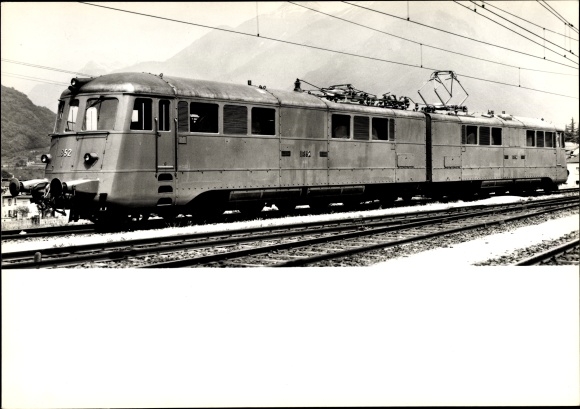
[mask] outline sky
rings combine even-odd
[[[99,5],[210,26],[233,28],[244,22],[255,19],[257,13],[265,15],[289,3],[281,2],[112,2],[87,4],[66,2],[35,3],[31,2],[1,2],[1,30],[2,84],[27,93],[41,81],[57,82],[59,87],[70,82],[71,74],[53,71],[7,62],[6,59],[72,71],[78,71],[91,60],[112,69],[120,68],[146,61],[165,61],[211,31],[206,28],[116,11],[93,5]],[[522,80],[528,82],[530,87],[571,95],[576,98],[562,98],[561,103],[568,111],[578,112],[578,69],[575,77],[557,76],[546,77],[529,72],[522,74]],[[496,55],[508,64],[521,64],[554,71],[574,73],[572,69],[507,53],[471,42],[464,42],[452,37],[448,43],[435,45],[452,48],[471,54]],[[560,33],[570,33],[560,21],[534,1],[509,2],[502,1],[490,3]],[[390,12],[404,17],[409,8],[411,17],[418,8],[441,8],[459,15],[470,16],[451,1],[419,3],[410,2],[388,2]],[[528,44],[516,36],[512,39],[498,27],[491,24],[488,32],[470,33],[470,24],[461,28],[466,35],[492,41],[497,38],[508,42],[506,46],[533,48],[538,46]],[[578,1],[552,1],[548,3],[578,28]],[[341,2],[300,2],[334,15],[353,7]],[[578,43],[547,31],[545,38],[578,51]],[[415,25],[412,31],[403,34],[419,41],[429,42],[428,32]],[[398,59],[414,58],[413,45],[404,44]],[[517,81],[516,70],[506,71],[510,82]],[[261,16],[262,31],[268,28],[267,17]],[[447,22],[434,20],[437,26],[445,29]],[[269,26],[269,35],[276,37],[275,28]],[[425,59],[434,51],[424,48]],[[571,32],[573,38],[578,39],[578,33]],[[530,26],[511,17],[525,27]],[[573,57],[567,60],[577,62],[578,58]],[[361,29],[350,26],[353,32]],[[460,1],[466,5],[470,2]],[[363,5],[367,2],[356,2]]]

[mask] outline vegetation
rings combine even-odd
[[[15,177],[20,180],[43,179],[44,177],[44,169],[32,168],[25,168],[9,167],[2,170],[2,178],[10,178]]]
[[[15,164],[14,159],[25,162],[35,156],[31,150],[39,149],[43,153],[51,143],[47,135],[53,131],[56,114],[46,108],[34,105],[26,95],[12,88],[1,86],[1,130],[2,164]]]
[[[565,141],[577,144],[579,143],[579,134],[577,124],[574,120],[574,118],[572,118],[570,124],[566,125],[565,130]]]

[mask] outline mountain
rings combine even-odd
[[[25,150],[32,150],[40,148],[45,148],[50,145],[50,140],[47,135],[53,131],[56,115],[47,108],[37,106],[24,94],[12,88],[1,86],[1,133],[2,157],[12,155]]]
[[[58,100],[62,92],[67,87],[63,85],[45,84],[39,84],[34,86],[28,94],[29,97],[36,105],[48,108],[55,113],[58,106]],[[120,63],[116,62],[108,63],[90,61],[78,70],[80,76],[93,76],[95,77],[109,73],[120,67]],[[71,78],[75,75],[71,74]]]
[[[577,78],[572,77],[567,85],[561,77],[528,70],[518,70],[517,66],[530,67],[552,71],[565,71],[543,61],[524,56],[516,57],[504,49],[478,45],[472,41],[413,24],[413,20],[436,27],[444,26],[445,30],[515,49],[527,49],[530,44],[516,37],[506,44],[508,37],[501,29],[490,30],[490,22],[482,18],[468,17],[461,8],[452,2],[368,2],[363,6],[402,15],[410,5],[411,21],[396,19],[356,7],[348,7],[331,15],[367,26],[362,27],[285,2],[276,11],[259,15],[259,37],[255,18],[233,28],[222,28],[248,34],[242,35],[214,29],[165,61],[147,61],[121,68],[102,61],[90,63],[79,71],[97,75],[107,72],[143,72],[243,84],[249,79],[256,85],[264,85],[272,89],[293,90],[295,78],[299,78],[320,87],[348,83],[359,89],[379,96],[385,93],[410,96],[415,102],[423,102],[416,91],[429,79],[433,70],[454,70],[469,96],[465,103],[470,111],[481,112],[492,110],[498,113],[504,111],[513,115],[546,119],[562,126],[576,113],[577,103],[549,93],[534,92],[524,87],[542,89],[557,94],[571,94],[570,90],[577,87]],[[39,85],[30,97],[36,103],[55,110],[61,89],[50,85]],[[421,92],[429,103],[439,103],[430,83]],[[449,103],[460,103],[466,94],[458,87],[454,87],[454,97]],[[480,57],[476,59],[449,53],[453,51]],[[302,2],[303,7],[317,8],[316,3]],[[521,88],[505,86],[504,83],[521,84]],[[516,68],[495,63],[512,62]],[[476,78],[484,78],[495,82],[485,82]],[[346,53],[361,55],[367,58],[351,56]],[[303,89],[313,89],[303,82]],[[440,51],[426,45],[438,46]],[[414,43],[402,39],[414,39]]]

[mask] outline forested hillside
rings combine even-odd
[[[52,112],[47,108],[34,105],[26,95],[12,88],[1,86],[1,152],[3,158],[27,150],[31,150],[39,148],[44,148],[50,145],[50,140],[47,135],[53,131],[56,114]]]

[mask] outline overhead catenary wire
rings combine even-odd
[[[537,24],[523,18],[515,14],[514,14],[502,9],[488,1],[489,2],[484,2],[482,1],[486,7],[490,6],[501,11],[502,12],[510,15],[528,23],[537,27],[544,29],[544,30],[560,36],[567,37],[566,35],[553,30],[549,29]],[[572,40],[577,42],[580,41],[580,40],[572,38],[569,38]]]
[[[502,16],[492,11],[487,9],[483,6],[476,3],[472,0],[470,2],[484,10],[502,19],[531,34],[537,37],[542,38],[542,36],[535,33],[521,26]],[[575,55],[572,51],[560,46],[553,42],[545,39],[544,36],[543,40],[565,51],[570,52]],[[503,25],[498,23],[492,19],[490,20],[508,29],[510,29]],[[543,45],[531,40],[529,40],[537,44]],[[543,48],[547,49],[544,43]],[[480,16],[485,17],[481,13]],[[455,2],[460,4],[457,1]],[[518,34],[520,33],[515,33]],[[526,38],[528,37],[523,37]]]
[[[410,22],[421,26],[462,38],[472,41],[488,45],[497,48],[516,53],[539,59],[545,61],[575,69],[577,69],[577,67],[560,62],[549,59],[521,51],[516,50],[506,47],[491,43],[476,39],[456,33],[446,30],[431,26],[426,24],[411,20]],[[352,6],[364,9],[398,19],[405,21],[408,21],[404,18],[381,11],[346,1],[342,1],[343,3],[348,4]]]
[[[480,13],[477,13],[478,15],[487,19],[490,21],[494,22],[495,24],[499,25],[516,34],[535,44],[542,46],[542,44],[537,42],[510,28]],[[557,52],[549,48],[543,47],[550,51],[564,58],[565,58],[574,64],[578,64],[578,62],[572,61],[565,55],[561,55]],[[471,10],[468,6],[466,6],[460,3],[456,0],[453,0],[454,2],[462,7],[466,8],[467,10]],[[471,2],[477,6],[480,6],[473,2]],[[472,10],[475,11],[476,13],[476,9]],[[573,54],[573,55],[577,57],[577,56]]]
[[[22,65],[28,66],[36,68],[42,68],[40,69],[50,70],[58,72],[73,74],[77,75],[92,76],[89,74],[72,71],[57,68],[49,67],[41,65],[34,64],[18,61],[9,59],[1,58],[0,60],[5,62]]]
[[[426,67],[419,67],[418,65],[389,60],[336,50],[284,40],[271,37],[266,37],[262,36],[259,38],[297,46],[345,55],[376,61],[384,62],[432,71],[438,71],[438,68]],[[255,35],[224,28],[208,26],[197,23],[193,23],[175,19],[137,12],[115,8],[98,4],[94,4],[85,2],[80,2],[80,4],[96,7],[108,9],[115,11],[138,15],[168,21],[211,29],[255,38]],[[520,87],[516,85],[475,77],[457,73],[459,75],[476,80],[504,85],[554,95],[575,99],[579,99],[578,97],[525,87]]]
[[[52,80],[42,78],[25,76],[20,74],[11,73],[3,71],[0,72],[0,73],[5,76],[15,77],[16,78],[23,79],[36,82],[44,83],[48,84],[61,86],[65,86],[69,85],[68,83],[52,81]]]
[[[531,68],[517,66],[496,61],[473,56],[430,45],[422,43],[397,35],[362,24],[340,17],[311,8],[304,5],[289,1],[289,3],[335,19],[339,20],[377,32],[419,45],[438,50],[444,52],[491,63],[508,67],[521,69],[550,74],[561,75],[578,76],[578,73],[573,74],[548,71]],[[421,50],[421,58],[422,56],[422,48]]]
[[[578,34],[578,29],[576,28],[563,17],[551,6],[545,1],[536,0],[541,5],[552,14],[568,26],[574,31]]]

